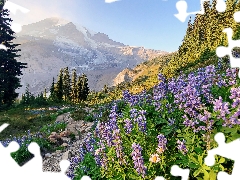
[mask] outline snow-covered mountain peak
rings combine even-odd
[[[69,67],[69,69],[76,68],[78,74],[83,72],[88,75],[90,89],[99,90],[106,84],[110,86],[113,85],[113,80],[121,71],[127,67],[132,68],[138,64],[158,56],[167,52],[148,49],[141,47],[132,47],[116,41],[112,40],[108,35],[101,32],[94,32],[77,23],[56,17],[48,18],[28,25],[23,26],[22,31],[16,35],[15,43],[20,44],[19,48],[21,49],[19,61],[24,63],[28,63],[28,68],[23,70],[23,74],[21,82],[23,87],[18,91],[22,93],[25,91],[25,86],[27,83],[32,84],[31,92],[38,92],[43,91],[44,87],[50,87],[51,83],[53,77],[57,78],[60,68]]]

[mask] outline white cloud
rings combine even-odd
[[[105,3],[111,3],[119,1],[120,0],[105,0]]]

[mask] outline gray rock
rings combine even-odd
[[[69,145],[67,143],[63,143],[61,146],[66,147]]]
[[[64,143],[68,143],[72,140],[69,138],[65,137],[61,137],[61,138]]]
[[[48,153],[44,155],[46,156],[45,157],[49,158],[53,155],[49,153]]]
[[[67,151],[63,153],[62,158],[62,159],[66,160],[69,159],[70,153],[69,155],[69,151]]]
[[[62,152],[61,150],[56,150],[56,154],[58,154]]]

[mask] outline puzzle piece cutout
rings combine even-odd
[[[0,163],[1,175],[1,177],[7,177],[7,179],[22,179],[29,180],[36,179],[36,177],[41,177],[42,179],[53,180],[51,179],[65,180],[69,180],[70,178],[65,175],[66,170],[67,170],[71,163],[67,160],[62,160],[60,163],[60,167],[62,171],[60,173],[48,172],[43,172],[42,169],[42,157],[40,152],[40,148],[38,144],[34,142],[30,143],[28,147],[28,151],[34,155],[34,158],[25,164],[21,167],[17,164],[15,160],[11,157],[10,153],[12,152],[16,152],[20,147],[18,143],[14,141],[13,141],[5,148],[0,142],[0,156],[1,162],[6,162],[4,163]],[[9,124],[4,123],[4,124],[0,126],[0,132],[2,132]],[[91,178],[87,176],[83,176],[80,180],[91,180]],[[13,172],[14,169],[14,174]]]
[[[232,52],[233,48],[238,47],[240,47],[240,39],[238,40],[232,40],[233,32],[232,28],[226,28],[222,31],[226,33],[227,33],[228,43],[229,45],[227,47],[221,46],[217,47],[216,52],[216,53],[218,57],[223,57],[227,55],[229,55],[230,59],[230,66],[233,68],[240,68],[240,62],[239,58],[234,58]],[[234,18],[236,22],[240,22],[240,12],[236,12],[234,15]],[[240,78],[240,70],[238,74]]]
[[[0,128],[0,133],[6,128],[10,125],[6,123],[5,123],[1,125]]]
[[[204,14],[204,1],[210,1],[208,0],[200,0],[201,8],[201,10],[199,11],[193,12],[189,12],[188,14],[187,9],[187,2],[184,0],[179,0],[176,4],[176,9],[178,10],[178,14],[173,15],[181,21],[181,22],[185,22],[186,18],[190,15],[197,14]],[[224,12],[226,9],[226,2],[225,4],[224,0],[218,0],[217,3],[216,8],[218,12]]]
[[[218,143],[218,147],[210,150],[208,151],[208,155],[205,159],[205,164],[209,166],[213,166],[215,164],[215,160],[214,156],[216,155],[220,155],[221,156],[229,159],[234,160],[234,166],[232,172],[232,174],[230,175],[225,172],[219,172],[217,176],[217,179],[220,180],[224,180],[226,179],[231,180],[235,180],[239,179],[240,175],[240,170],[239,172],[240,166],[240,158],[239,154],[240,144],[240,139],[237,139],[229,143],[225,143],[225,137],[223,133],[217,133],[214,138],[217,143]]]
[[[6,9],[7,9],[12,13],[15,15],[16,15],[17,11],[19,11],[26,14],[27,13],[31,10],[29,10],[21,6],[16,4],[9,1],[6,1],[3,8]],[[20,24],[12,22],[11,27],[12,30],[17,33],[21,31],[22,30],[22,26]],[[2,49],[7,50],[6,46],[2,44],[0,44],[0,49]]]
[[[177,177],[180,176],[181,178],[181,180],[188,180],[190,171],[189,169],[183,169],[181,168],[177,165],[173,165],[171,168],[171,172],[170,172],[173,176]],[[154,179],[156,180],[166,180],[161,176],[159,176]]]
[[[46,172],[42,172],[42,158],[40,154],[40,148],[38,144],[34,142],[31,143],[28,147],[29,153],[30,151],[33,155],[34,153],[34,158],[29,162],[24,165],[24,166],[20,167],[10,155],[11,152],[15,152],[19,149],[19,145],[18,143],[13,141],[9,144],[7,148],[6,148],[1,145],[0,146],[0,156],[1,162],[7,162],[5,163],[0,163],[1,175],[1,177],[6,177],[9,179],[22,179],[29,180],[37,178],[35,177],[40,177],[46,179],[53,180],[51,179],[65,180],[69,180],[69,178],[65,175],[65,171],[66,171],[70,164],[70,162],[66,160],[61,160],[60,165],[62,171],[60,173]],[[14,172],[13,174],[13,170],[14,168]]]

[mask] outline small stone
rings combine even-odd
[[[66,151],[64,154],[63,152],[62,159],[67,160],[69,157],[69,151]]]
[[[46,156],[44,157],[50,158],[52,155],[50,153],[48,153],[44,155]]]
[[[58,154],[62,152],[61,150],[56,150],[57,155]]]
[[[68,143],[72,140],[71,139],[66,137],[63,137],[61,138],[63,142]]]
[[[61,146],[66,147],[69,145],[67,143],[63,143]]]

